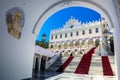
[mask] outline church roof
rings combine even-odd
[[[74,17],[72,15],[70,19],[68,19],[68,22],[67,20],[64,26],[63,24],[63,28],[55,29],[56,30],[51,30],[52,33],[61,31],[68,30],[69,28],[69,30],[73,29],[78,28],[86,27],[95,25],[100,24],[100,20],[98,21],[93,21],[95,20],[91,21],[93,22],[89,21],[85,23],[80,22],[82,21],[77,21],[79,20]]]

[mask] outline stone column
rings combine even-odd
[[[66,49],[70,49],[70,45],[69,47],[70,42],[66,43],[68,44],[68,48]]]
[[[66,43],[62,43],[62,49],[64,49],[64,44]]]
[[[93,39],[93,47],[95,47],[95,43],[96,39]]]
[[[42,55],[39,55],[39,67],[38,69],[40,72],[41,62]]]
[[[33,69],[35,69],[35,65],[36,59],[36,55],[34,53],[33,65]]]
[[[57,43],[57,49],[55,50],[59,50],[59,45],[61,44]]]
[[[81,40],[79,41],[80,45],[79,44],[80,48],[81,50]]]
[[[49,42],[49,50],[51,50],[51,44]]]
[[[76,46],[75,45],[75,41],[73,41],[73,45],[74,49]]]
[[[55,42],[53,45],[53,52],[55,49]]]
[[[86,43],[86,48],[88,48],[88,38],[85,43]]]
[[[116,80],[120,80],[120,26],[115,26],[114,31],[114,35],[113,33],[114,37],[114,48],[115,58],[115,62],[116,66],[115,64],[116,68]]]

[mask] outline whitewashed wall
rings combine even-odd
[[[36,37],[36,36],[32,34],[32,30],[38,18],[44,11],[45,10],[51,5],[55,3],[57,1],[61,1],[59,0],[0,0],[0,80],[18,80],[26,78],[31,77],[32,73],[32,66],[33,62],[34,48],[35,48],[34,45]],[[15,7],[17,6],[23,9],[25,14],[25,23],[21,37],[20,41],[14,38],[9,34],[8,34],[7,30],[7,26],[5,20],[5,14],[7,10],[11,8]],[[107,10],[111,17],[115,27],[117,26],[118,27],[118,24],[116,20],[117,16],[116,16],[114,7],[112,3],[112,0],[92,0],[99,4]],[[97,8],[91,5],[87,4],[86,5],[87,7],[87,5],[94,8],[94,9],[98,9]],[[117,45],[117,41],[118,43],[120,40],[116,37],[115,36],[116,40],[116,44]],[[39,26],[36,31],[38,31],[35,33],[39,33],[39,30],[41,26]],[[118,28],[116,28],[117,32],[120,32],[118,29]],[[117,51],[115,52],[118,53],[120,52],[120,51]],[[44,22],[44,21],[46,18],[41,21]],[[117,46],[116,45],[116,51],[117,50]],[[116,36],[118,35],[116,34],[115,34]],[[105,15],[104,13],[103,16]],[[80,0],[82,1],[84,0]],[[103,13],[102,11],[101,13]],[[99,9],[98,10],[99,12]],[[119,71],[119,68],[118,69]],[[119,75],[120,77],[120,74]]]
[[[36,37],[36,36],[32,34],[32,29],[41,13],[46,9],[43,9],[49,6],[49,5],[53,3],[47,0],[14,0],[0,0],[0,80],[18,80],[31,77],[32,73],[32,66],[33,62],[34,48],[35,48],[34,45]],[[20,40],[16,39],[7,32],[7,26],[5,20],[5,15],[7,10],[11,8],[15,7],[17,6],[21,8],[22,8],[25,14],[25,23]]]

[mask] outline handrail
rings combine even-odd
[[[58,54],[54,56],[47,62],[46,61],[45,69],[48,69],[54,62],[55,64],[55,62],[60,56],[60,54]]]

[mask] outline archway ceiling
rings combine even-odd
[[[85,7],[89,8],[101,14],[101,17],[104,17],[108,23],[110,27],[114,27],[112,19],[110,15],[107,11],[106,9],[105,9],[100,5],[93,1],[89,0],[61,0],[53,4],[49,7],[41,14],[36,23],[34,27],[33,28],[32,33],[36,35],[36,37],[39,33],[39,31],[44,23],[49,17],[50,16],[60,10],[68,7],[72,7],[76,6]]]

